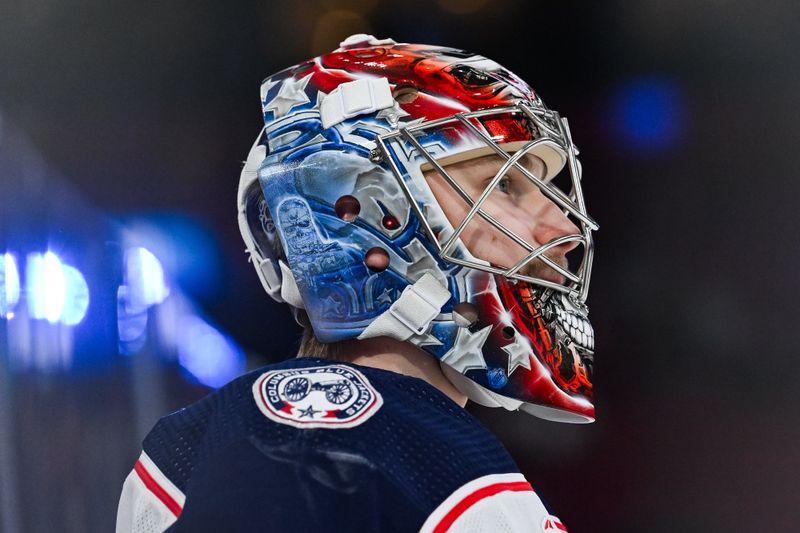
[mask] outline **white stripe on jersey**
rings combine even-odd
[[[435,509],[423,525],[420,533],[501,533],[534,532],[542,531],[544,519],[550,515],[523,475],[519,473],[487,475],[476,479],[460,487]]]

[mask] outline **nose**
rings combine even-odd
[[[555,239],[569,235],[581,235],[581,231],[554,202],[547,199],[546,203],[534,220],[533,237],[538,245],[543,245]],[[564,254],[574,249],[580,243],[577,241],[569,241],[552,248],[548,255],[553,252]]]

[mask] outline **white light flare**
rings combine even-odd
[[[160,303],[169,295],[169,290],[166,284],[163,266],[156,256],[146,248],[140,247],[133,247],[126,252],[126,259],[125,282],[128,287],[128,297],[131,305],[137,309],[144,308]]]
[[[242,373],[245,367],[244,355],[235,343],[215,328],[201,319],[193,316],[184,320],[179,329],[180,335],[177,347],[179,364],[200,383],[213,388],[219,388]]]
[[[0,318],[12,319],[14,315],[14,309],[19,300],[20,292],[20,279],[15,257],[11,254],[7,252],[2,256],[2,261],[0,261]]]
[[[31,317],[37,319],[45,319],[51,323],[59,322],[66,303],[66,281],[62,264],[57,255],[49,251],[44,254],[35,253],[27,255],[26,268],[26,285],[28,305]]]
[[[74,326],[80,323],[86,315],[89,305],[89,291],[88,286],[84,277],[79,270],[71,266],[66,265],[62,265],[65,282],[65,304],[60,318],[62,323],[69,326]]]
[[[504,309],[502,309],[499,313],[498,317],[505,326],[509,326],[513,325],[513,318],[510,312]]]

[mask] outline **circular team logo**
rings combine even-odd
[[[369,419],[381,406],[383,402],[381,395],[372,386],[363,374],[354,369],[341,365],[277,370],[265,372],[253,383],[253,392],[255,400],[262,413],[273,421],[298,427],[309,428],[319,427],[336,428],[354,427]]]

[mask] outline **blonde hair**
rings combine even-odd
[[[312,357],[335,360],[344,360],[343,347],[343,342],[324,343],[320,342],[316,337],[311,326],[305,325],[300,341],[297,358]]]

